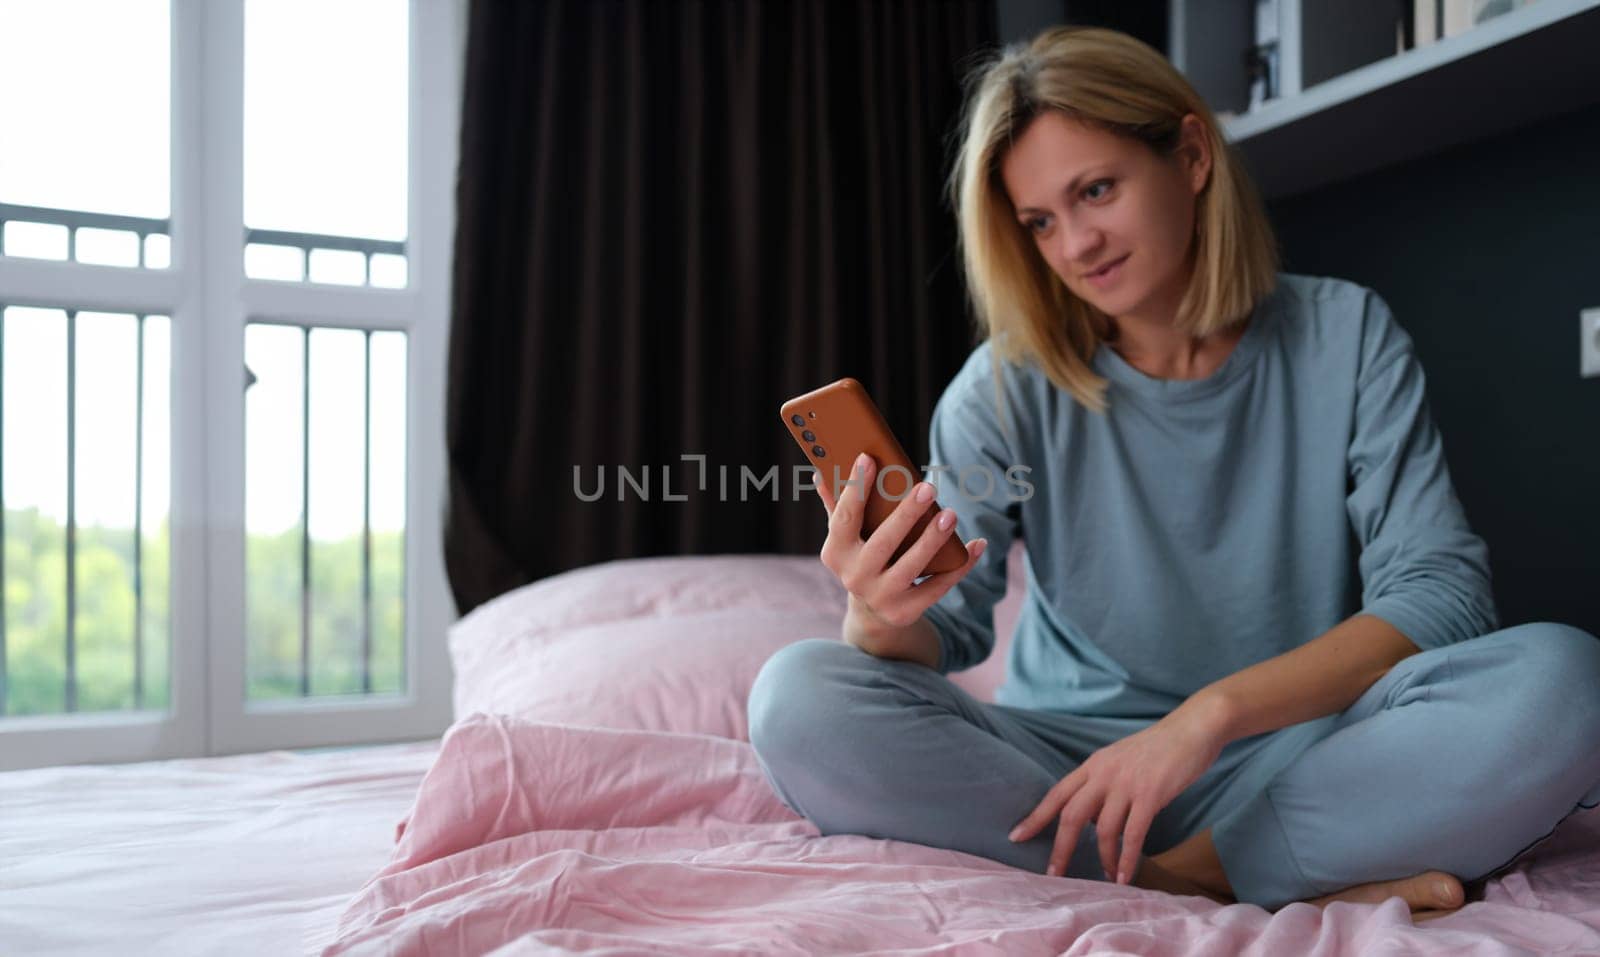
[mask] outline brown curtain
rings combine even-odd
[[[449,490],[445,545],[448,574],[461,613],[513,587],[561,571],[610,559],[669,554],[817,552],[825,535],[825,515],[812,491],[797,493],[792,468],[806,463],[777,418],[782,400],[848,374],[866,384],[914,459],[924,462],[931,407],[976,341],[960,273],[952,214],[942,198],[967,70],[995,44],[993,0],[880,0],[856,3],[623,0],[475,0],[472,6],[464,92],[447,411]],[[776,465],[776,484],[754,485]]]

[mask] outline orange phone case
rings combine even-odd
[[[789,400],[781,406],[781,415],[792,436],[818,471],[818,484],[827,483],[830,491],[846,489],[842,482],[852,478],[851,469],[856,458],[864,452],[872,457],[877,469],[867,494],[862,532],[865,539],[893,512],[922,474],[908,456],[863,386],[855,379],[847,377]],[[918,577],[960,569],[968,559],[965,545],[954,530]],[[891,562],[902,557],[941,508],[934,500],[893,553]]]

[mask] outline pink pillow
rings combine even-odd
[[[809,637],[839,638],[846,604],[843,586],[815,557],[776,555],[662,557],[611,561],[559,574],[513,590],[473,610],[450,629],[449,644],[455,672],[454,705],[457,719],[478,711],[553,723],[705,734],[748,740],[746,701],[756,675],[768,657],[786,645]],[[981,666],[951,677],[974,695],[989,701],[1004,674],[1004,647]],[[1020,596],[1009,593],[995,612],[1008,637]]]

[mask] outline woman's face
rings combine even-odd
[[[1210,164],[1199,118],[1191,114],[1184,118],[1180,148],[1174,157],[1163,158],[1141,142],[1088,126],[1050,109],[1034,119],[1002,158],[1001,177],[1022,229],[1030,235],[1043,258],[1073,294],[1112,316],[1170,321],[1187,286],[1192,263],[1196,198],[1208,179]]]

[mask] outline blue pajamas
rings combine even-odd
[[[1600,801],[1600,641],[1573,626],[1534,622],[1424,651],[1403,660],[1341,713],[1231,742],[1211,768],[1156,816],[1141,852],[1158,854],[1208,827],[1237,899],[1271,909],[1359,884],[1439,869],[1468,882],[1492,874],[1548,835],[1567,814]],[[782,801],[827,834],[862,834],[963,851],[1043,874],[1053,845],[1055,825],[1016,845],[1006,836],[1054,784],[1099,748],[1150,725],[1149,719],[1091,716],[978,702],[933,668],[875,657],[838,640],[803,640],[776,653],[759,672],[749,699],[750,737],[769,781]],[[1081,830],[1066,876],[1104,881],[1093,823]]]

